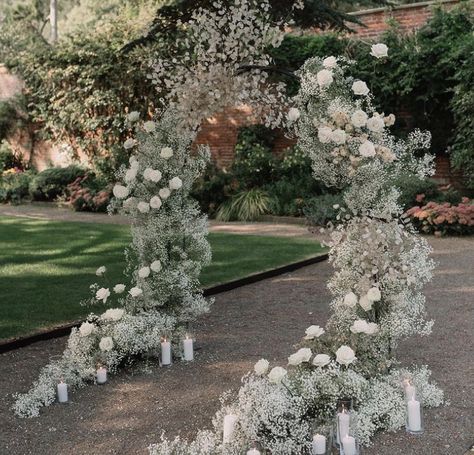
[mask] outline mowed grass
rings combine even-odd
[[[98,266],[105,265],[108,270],[107,275],[112,283],[127,282],[123,275],[124,261],[123,250],[130,240],[129,227],[107,224],[62,222],[0,217],[0,339],[27,335],[39,330],[82,318],[88,314],[91,309],[80,306],[79,302],[90,295],[89,286],[98,280],[94,273]],[[240,278],[322,253],[323,249],[318,243],[311,240],[215,233],[211,233],[209,237],[213,253],[213,261],[202,273],[201,280],[204,287]],[[101,307],[94,307],[95,312],[102,311]]]

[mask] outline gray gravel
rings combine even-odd
[[[147,445],[158,441],[163,430],[169,436],[193,437],[199,428],[209,428],[212,416],[219,406],[218,396],[227,389],[238,389],[241,376],[251,369],[255,361],[263,357],[275,362],[283,362],[308,325],[324,323],[328,315],[328,296],[325,285],[331,273],[328,263],[322,263],[285,275],[219,295],[211,313],[200,321],[196,328],[200,349],[196,354],[196,361],[188,365],[179,363],[165,369],[143,364],[138,370],[124,372],[113,378],[105,386],[91,386],[72,393],[72,402],[67,405],[54,405],[44,410],[40,418],[24,420],[16,418],[9,409],[13,392],[26,390],[50,356],[60,354],[66,339],[43,342],[15,351],[1,355],[0,394],[0,455],[51,455],[146,454]],[[366,455],[420,454],[425,455],[462,455],[474,441],[474,386],[473,343],[474,239],[431,239],[436,251],[434,256],[440,263],[434,280],[427,288],[429,314],[437,321],[431,338],[411,339],[401,346],[399,358],[406,363],[426,363],[431,366],[434,378],[445,391],[452,405],[425,412],[426,433],[421,437],[408,436],[403,432],[378,436],[373,447],[364,451]]]

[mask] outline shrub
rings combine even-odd
[[[25,172],[15,169],[10,169],[2,173],[0,177],[0,202],[7,203],[5,202],[19,203],[29,195],[29,186],[33,175],[32,171],[25,171]]]
[[[457,205],[453,205],[447,202],[441,204],[434,202],[430,202],[423,206],[415,206],[408,210],[406,214],[411,219],[413,223],[421,232],[429,234],[442,235],[450,234],[459,235],[469,235],[474,234],[474,206],[471,200],[467,198],[463,198],[461,203]]]
[[[225,202],[218,209],[216,218],[220,221],[230,221],[234,220],[245,221],[253,221],[263,214],[268,213],[271,202],[269,195],[264,191],[255,188],[247,191],[241,191]]]
[[[400,192],[399,204],[404,208],[402,209],[407,210],[420,202],[418,196],[422,194],[429,200],[439,200],[441,196],[441,193],[436,182],[431,179],[420,179],[417,175],[408,174],[410,175],[405,175],[398,178],[393,182]]]
[[[22,170],[24,169],[24,165],[21,159],[15,155],[13,151],[5,140],[4,142],[0,142],[0,172],[10,169],[15,169]]]
[[[323,226],[330,222],[336,222],[341,207],[344,208],[342,193],[338,194],[325,194],[311,198],[304,206],[303,211],[310,225],[317,226]]]
[[[97,178],[93,172],[89,172],[83,176],[77,177],[75,181],[68,185],[66,189],[66,195],[64,199],[64,202],[70,205],[75,211],[106,212],[111,196],[111,192],[110,187],[107,188],[104,180]]]
[[[79,177],[83,177],[86,173],[85,169],[76,165],[72,165],[64,168],[49,168],[37,174],[30,183],[30,195],[34,200],[45,201],[52,201],[60,196],[64,196],[67,186],[73,182]]]

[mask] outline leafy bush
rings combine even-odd
[[[73,182],[79,177],[83,177],[87,172],[84,168],[74,165],[63,168],[49,168],[39,173],[32,179],[29,191],[32,199],[42,201],[53,201],[59,196],[64,196],[67,186]]]
[[[15,169],[22,170],[24,169],[24,165],[21,159],[15,155],[13,151],[5,140],[4,142],[0,142],[0,173],[6,170],[11,169]]]
[[[323,226],[330,222],[337,222],[337,217],[340,211],[344,206],[342,194],[326,194],[314,197],[307,201],[303,211],[309,223],[314,226]]]
[[[222,204],[218,209],[216,219],[220,221],[231,221],[235,220],[244,221],[253,221],[269,211],[271,201],[269,196],[266,192],[256,188],[245,191],[241,191]]]
[[[3,172],[0,177],[0,202],[4,203],[8,202],[15,203],[19,203],[29,195],[29,187],[33,174],[30,170],[24,172],[11,169],[10,170]]]
[[[420,231],[428,234],[443,235],[451,234],[458,235],[470,235],[474,234],[474,204],[467,198],[463,198],[462,202],[457,205],[453,205],[447,202],[441,204],[434,202],[430,202],[423,206],[415,206],[408,210],[407,214],[411,219],[413,223]]]
[[[17,113],[15,109],[11,103],[7,101],[0,101],[0,141],[6,139],[8,135],[12,130],[16,122]]]
[[[89,172],[83,176],[77,177],[75,181],[69,184],[66,189],[64,202],[68,204],[76,211],[106,212],[111,196],[111,190],[102,179],[97,178],[93,172]]]
[[[399,189],[400,193],[399,204],[406,210],[420,202],[418,196],[423,194],[429,200],[437,200],[441,198],[441,193],[436,182],[431,179],[421,179],[417,176],[412,174],[400,177],[393,182],[395,186]]]

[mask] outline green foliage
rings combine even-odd
[[[306,204],[303,210],[306,217],[310,225],[317,226],[325,226],[328,222],[337,222],[337,217],[340,211],[340,207],[344,207],[342,194],[325,194],[311,198]]]
[[[0,141],[0,175],[4,171],[10,169],[23,169],[24,167],[22,160],[14,154],[13,150],[10,147],[6,141]]]
[[[17,114],[15,109],[11,102],[5,101],[0,101],[0,142],[5,139],[6,139],[13,129],[16,123]]]
[[[111,189],[103,178],[97,177],[94,172],[88,172],[84,175],[78,177],[66,187],[62,201],[70,206],[74,211],[102,212],[106,212],[111,196]]]
[[[271,200],[267,192],[254,188],[247,191],[241,191],[225,202],[218,208],[216,219],[220,221],[231,221],[235,220],[244,221],[253,221],[269,211]]]
[[[5,203],[9,202],[15,204],[19,203],[29,195],[29,186],[30,182],[33,177],[33,173],[30,170],[25,172],[9,172],[3,173],[0,177],[0,202]]]
[[[80,166],[72,165],[64,168],[49,168],[39,173],[32,179],[29,190],[32,199],[40,201],[53,201],[58,197],[64,195],[67,186],[73,182],[79,177],[86,175],[86,170]]]
[[[406,210],[418,204],[417,196],[421,195],[425,195],[426,200],[439,200],[441,196],[441,192],[438,187],[437,183],[431,179],[421,179],[415,175],[402,175],[390,184],[392,184],[399,189],[400,193],[399,204]]]

